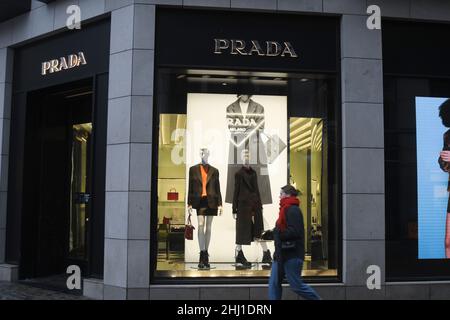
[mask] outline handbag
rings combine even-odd
[[[263,240],[270,241],[274,240],[274,237],[273,230],[267,230],[262,233],[261,238]]]
[[[268,163],[271,164],[275,161],[278,156],[283,152],[286,147],[286,145],[277,134],[271,135],[267,135],[266,133],[262,133],[266,138],[265,145],[265,149]]]
[[[179,197],[179,193],[177,192],[175,188],[171,188],[167,194],[167,200],[172,201],[178,201]]]
[[[191,222],[191,213],[189,213],[189,214],[186,225],[185,226],[185,239],[188,240],[193,240],[193,232],[195,229]]]
[[[163,219],[163,224],[167,225],[171,223],[172,218],[169,218],[164,216]]]

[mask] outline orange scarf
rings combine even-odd
[[[207,182],[207,180],[208,168],[203,165],[200,165],[200,168],[202,180],[202,195],[200,196],[204,197],[207,196],[206,186]]]

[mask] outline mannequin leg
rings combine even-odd
[[[205,216],[199,215],[197,216],[198,222],[198,238],[200,251],[205,251],[206,249],[205,227]]]
[[[263,250],[262,263],[266,265],[263,265],[263,269],[266,268],[270,267],[272,264],[272,256],[270,251],[267,246],[267,243],[263,241],[259,242],[262,249]]]
[[[205,251],[208,251],[209,246],[211,238],[212,224],[214,216],[206,216],[205,231],[204,236],[205,234]]]
[[[450,213],[447,213],[446,222],[446,227],[445,244],[445,248],[446,258],[449,259],[450,259]]]
[[[266,252],[268,249],[266,242],[260,241],[262,242],[259,242],[261,247],[264,252]]]

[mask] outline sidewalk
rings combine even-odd
[[[46,290],[26,285],[15,283],[4,282],[0,282],[0,300],[89,300],[82,296],[67,294],[55,291]]]

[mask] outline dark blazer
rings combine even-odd
[[[245,167],[241,167],[241,168],[235,175],[234,191],[232,208],[232,212],[237,214],[246,210],[251,210],[262,209],[262,205],[260,195],[259,188],[257,180],[258,178],[256,172],[252,168],[246,169]]]
[[[220,189],[219,176],[219,172],[214,166],[208,165],[209,167],[207,177],[207,183],[206,188],[208,203],[209,208],[216,209],[220,206],[222,206],[222,198]],[[199,209],[202,191],[202,180],[200,168],[200,164],[193,166],[189,169],[188,203],[190,205],[195,209]]]
[[[240,167],[242,168],[235,174],[235,179],[233,201],[232,212],[237,214],[236,221],[236,244],[241,245],[249,245],[256,238],[260,237],[264,230],[264,225],[262,211],[262,206],[258,183],[257,173],[251,168]]]
[[[286,212],[287,228],[283,233],[276,227],[274,230],[274,236],[275,248],[274,259],[278,261],[286,261],[293,258],[299,258],[304,261],[305,250],[304,248],[305,242],[304,225],[302,212],[298,206],[290,206]],[[282,241],[295,241],[295,247],[291,249],[282,249]]]

